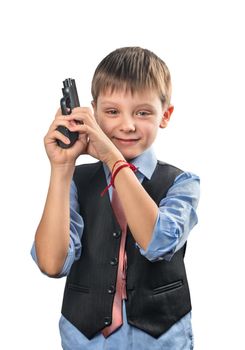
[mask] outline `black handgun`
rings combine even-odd
[[[60,101],[61,108],[62,112],[62,115],[67,115],[71,114],[73,108],[81,106],[80,105],[76,87],[75,80],[70,78],[63,80],[63,84],[64,86],[62,89],[63,96]],[[69,138],[70,142],[69,144],[66,144],[59,140],[57,140],[58,145],[63,148],[67,148],[72,147],[78,138],[79,134],[78,132],[71,132],[70,130],[63,126],[58,126],[57,130],[61,132],[64,135]]]

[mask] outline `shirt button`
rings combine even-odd
[[[110,260],[110,264],[113,266],[116,266],[118,263],[118,259],[117,258],[113,258]]]
[[[121,232],[119,231],[115,232],[113,232],[113,237],[115,238],[119,238],[121,236]]]
[[[110,325],[112,320],[111,317],[105,317],[104,320],[104,324],[105,326],[109,326]]]
[[[114,294],[115,292],[115,287],[114,286],[110,286],[107,291],[108,291],[109,294]]]

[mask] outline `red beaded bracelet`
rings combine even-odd
[[[123,160],[119,160],[113,165],[111,175],[111,180],[110,182],[102,192],[101,195],[102,196],[108,191],[111,186],[114,188],[114,183],[116,175],[118,174],[120,170],[126,167],[128,167],[134,172],[135,172],[139,169],[138,168],[134,166],[134,165]],[[120,162],[121,162],[125,163],[121,165],[116,168],[116,170],[114,170],[116,165]]]

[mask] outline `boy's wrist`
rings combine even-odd
[[[112,171],[114,164],[120,160],[126,161],[122,154],[118,150],[118,152],[113,153],[109,159],[105,162],[110,171]]]
[[[70,164],[56,165],[51,164],[51,174],[54,176],[61,178],[71,178],[73,175],[75,167],[75,164],[69,163]]]

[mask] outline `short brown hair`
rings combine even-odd
[[[138,47],[124,47],[115,50],[106,56],[99,64],[95,71],[92,81],[92,86],[91,90],[93,99],[96,103],[99,94],[108,91],[122,90],[123,89],[131,91],[132,94],[137,91],[141,91],[146,89],[150,89],[158,93],[162,103],[170,104],[171,94],[171,78],[169,70],[165,63],[155,54],[149,50]]]

